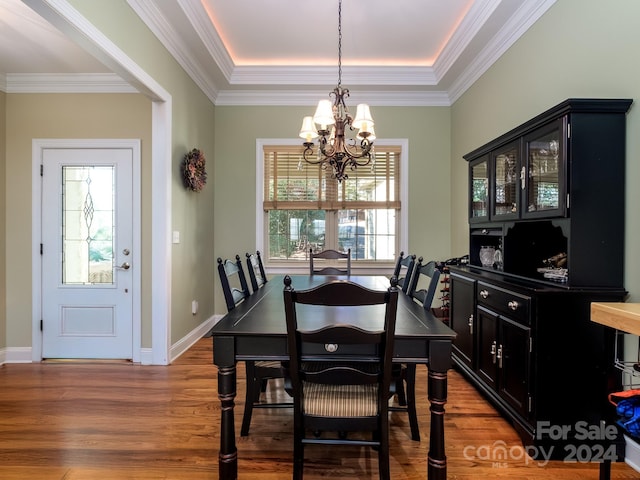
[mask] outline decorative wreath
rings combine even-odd
[[[207,175],[205,169],[206,160],[203,153],[198,149],[194,148],[184,156],[183,166],[182,164],[185,187],[195,192],[201,191],[206,183]]]

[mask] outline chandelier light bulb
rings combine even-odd
[[[360,129],[363,131],[368,131],[374,124],[374,122],[371,115],[369,106],[363,103],[362,104],[358,104],[355,119],[353,120],[352,127]]]
[[[369,126],[366,130],[364,125],[359,131],[357,135],[358,140],[362,140],[366,138],[369,142],[373,142],[376,138],[375,131],[373,127],[374,126]]]
[[[331,100],[320,100],[313,118],[313,121],[321,126],[321,131],[327,130],[327,126],[335,124],[335,119],[333,113]]]
[[[300,138],[304,138],[306,142],[310,142],[314,139],[318,137],[318,133],[315,126],[312,116],[307,116],[303,118],[302,126],[299,134]]]

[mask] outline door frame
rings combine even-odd
[[[43,150],[48,149],[89,149],[93,148],[108,149],[132,149],[132,240],[132,249],[136,254],[138,264],[132,270],[132,361],[139,363],[142,357],[141,345],[141,257],[141,151],[139,139],[32,139],[32,181],[33,185],[32,208],[32,237],[34,245],[32,263],[33,267],[32,288],[32,306],[33,310],[32,325],[32,360],[37,362],[42,360],[42,349],[43,335],[41,330],[42,308],[42,256],[40,252],[40,246],[44,241],[42,237],[42,182],[41,167],[43,159]]]

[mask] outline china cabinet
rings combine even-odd
[[[626,113],[633,101],[621,99],[569,99],[464,156],[469,163],[469,266],[450,267],[451,297],[450,326],[457,334],[452,353],[456,367],[511,421],[532,454],[551,451],[554,459],[570,459],[573,449],[586,448],[587,461],[619,459],[622,435],[611,438],[583,435],[583,430],[613,423],[613,415],[606,395],[621,385],[613,366],[615,340],[607,329],[590,321],[591,302],[622,302],[626,294],[623,285],[624,243]],[[555,435],[553,428],[565,429],[563,435]]]

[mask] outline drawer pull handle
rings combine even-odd
[[[516,311],[519,307],[519,303],[516,301],[509,301],[508,304],[508,306],[511,310]]]
[[[490,293],[486,290],[481,290],[479,294],[483,299],[484,299],[488,298],[489,294]]]
[[[338,349],[338,344],[325,344],[325,350],[330,353],[333,353],[337,351]]]

